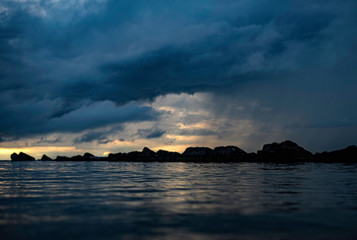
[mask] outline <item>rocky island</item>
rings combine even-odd
[[[172,152],[161,150],[156,152],[146,147],[141,151],[135,151],[127,153],[111,153],[106,157],[97,157],[92,154],[88,153],[71,157],[61,156],[57,156],[54,160],[44,154],[38,161],[116,161],[157,162],[272,162],[281,163],[304,162],[349,163],[357,163],[357,146],[353,145],[344,149],[328,152],[317,153],[313,154],[291,141],[286,141],[279,143],[265,144],[262,149],[254,153],[248,153],[236,146],[223,146],[212,149],[207,147],[189,147],[181,154],[177,152]],[[11,155],[11,161],[35,161],[35,158],[24,153],[20,152],[19,154],[15,153]]]

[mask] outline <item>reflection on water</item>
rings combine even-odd
[[[357,239],[357,166],[338,164],[300,164],[296,165],[243,163],[239,164],[197,163],[141,163],[111,162],[12,162],[0,161],[0,233],[1,239],[142,239],[302,239]]]

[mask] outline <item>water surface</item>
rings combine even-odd
[[[357,165],[333,164],[273,164],[251,163],[143,163],[117,162],[18,162],[0,161],[0,239],[238,239],[357,239]]]

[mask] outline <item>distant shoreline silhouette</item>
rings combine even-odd
[[[37,161],[118,161],[141,162],[274,162],[281,163],[306,162],[357,163],[357,146],[353,145],[343,149],[329,152],[317,153],[313,154],[291,141],[288,140],[280,143],[265,144],[262,149],[252,153],[248,153],[236,146],[223,146],[212,149],[207,147],[189,147],[181,154],[177,152],[172,152],[161,150],[155,152],[146,147],[141,151],[134,151],[127,153],[111,153],[106,157],[97,157],[90,153],[86,153],[83,155],[77,155],[72,157],[58,156],[54,159],[44,155]],[[35,161],[35,158],[25,153],[21,152],[18,154],[14,152],[11,156],[11,161]]]

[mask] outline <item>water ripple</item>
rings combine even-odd
[[[334,239],[355,239],[357,235],[355,228],[357,221],[357,169],[356,165],[338,164],[265,164],[243,163],[239,164],[197,163],[140,163],[118,162],[10,162],[0,161],[0,232],[4,239],[73,239],[81,238],[90,239],[148,239],[273,239]]]

